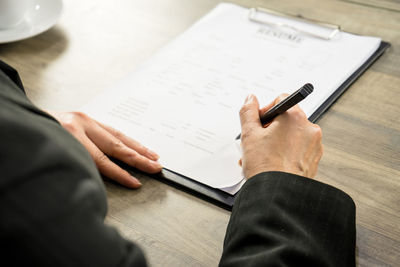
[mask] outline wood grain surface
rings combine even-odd
[[[393,0],[353,0],[349,1],[329,0],[306,0],[300,1],[278,0],[238,0],[232,2],[247,6],[261,6],[339,25],[343,30],[364,35],[378,36],[392,44],[391,48],[336,102],[317,123],[323,128],[325,153],[321,162],[317,179],[342,189],[353,197],[357,206],[357,261],[359,266],[399,266],[400,262],[400,2]],[[73,110],[78,108],[102,91],[136,68],[153,54],[209,11],[220,1],[214,0],[108,0],[86,1],[70,0],[64,2],[63,14],[56,26],[41,35],[19,42],[0,45],[0,58],[18,69],[31,100],[44,109]],[[109,205],[108,223],[117,227],[126,237],[139,243],[144,250],[151,266],[217,266],[221,254],[223,240],[230,213],[218,207],[141,174],[141,180],[144,185],[140,190],[130,190],[106,181]]]

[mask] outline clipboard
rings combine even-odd
[[[296,16],[282,13],[272,10],[263,8],[251,8],[249,11],[249,20],[259,23],[266,24],[272,24],[279,27],[288,27],[301,33],[311,35],[311,36],[327,40],[332,39],[340,30],[339,26],[309,19],[307,19],[299,15]],[[234,195],[232,195],[221,190],[206,185],[168,169],[164,168],[161,173],[149,176],[157,180],[193,195],[227,210],[232,210],[236,195],[240,192],[240,191]],[[310,122],[316,122],[355,81],[387,50],[390,46],[390,43],[381,41],[380,45],[374,53],[352,74],[325,100],[309,118]],[[273,23],[259,19],[257,15],[264,12],[278,16],[279,16],[302,21],[309,24],[315,24],[330,30],[329,34],[325,35],[318,34],[300,29],[292,27],[288,25]]]

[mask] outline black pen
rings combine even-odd
[[[314,88],[312,84],[308,83],[304,85],[299,89],[283,100],[274,106],[260,117],[261,124],[264,125],[270,122],[277,116],[283,113],[304,99],[310,94],[312,93]],[[242,134],[239,134],[236,139],[240,139],[241,135]]]

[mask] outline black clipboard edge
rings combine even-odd
[[[157,175],[152,175],[153,178],[193,195],[210,202],[224,209],[231,211],[237,194],[231,195],[219,189],[213,188],[186,177],[167,169],[163,169],[161,173]],[[343,93],[377,60],[391,45],[390,43],[382,41],[377,50],[372,54],[368,60],[357,69],[326,101],[308,118],[312,122],[316,122]]]
[[[231,211],[235,200],[235,196],[216,188],[214,188],[198,182],[190,178],[164,168],[161,173],[151,176],[160,181],[176,188],[183,191],[193,195],[227,210]]]
[[[326,112],[329,108],[362,74],[391,46],[389,42],[382,41],[376,51],[369,57],[367,61],[363,64],[347,79],[339,87],[323,104],[319,106],[319,107],[309,118],[310,122],[315,122],[320,119],[324,112]]]
[[[135,168],[117,159],[110,157],[112,161],[123,169],[127,170],[131,175],[136,176],[145,176],[156,180],[197,197],[213,204],[229,211],[231,211],[235,200],[235,196],[225,192],[219,189],[211,187],[196,181],[192,179],[165,168],[163,168],[161,172],[156,174],[149,174]],[[119,184],[114,181],[104,176],[102,177],[109,182]]]

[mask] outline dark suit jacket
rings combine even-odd
[[[88,152],[49,115],[35,107],[25,96],[21,81],[15,71],[0,61],[0,111],[0,245],[1,264],[25,266],[146,266],[145,258],[138,246],[122,238],[114,228],[104,225],[104,220],[107,210],[105,190],[99,174]],[[341,191],[330,186],[302,177],[286,173],[270,172],[259,174],[249,180],[243,187],[236,200],[226,234],[220,266],[352,266],[355,262],[355,207],[351,198]]]

